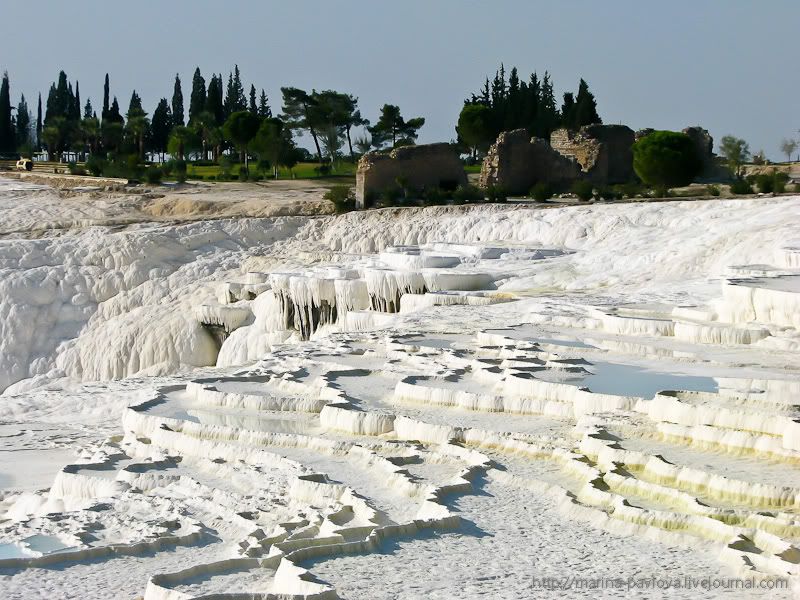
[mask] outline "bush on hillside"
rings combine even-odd
[[[453,192],[452,194],[454,201],[459,203],[474,202],[482,202],[484,199],[484,192],[475,186],[467,184],[458,186]]]
[[[633,146],[633,164],[635,172],[643,182],[654,187],[679,187],[687,185],[700,173],[702,165],[693,142],[686,134],[669,131],[656,131],[638,140]]]
[[[98,177],[102,175],[106,162],[106,160],[99,156],[92,153],[87,159],[85,165],[87,170],[94,176]]]
[[[539,182],[534,185],[531,189],[529,193],[529,197],[539,202],[543,202],[549,200],[553,195],[552,187],[548,184],[543,182]]]
[[[85,168],[76,164],[75,162],[69,162],[68,167],[69,173],[73,175],[82,175],[80,176],[86,175],[87,172]]]
[[[508,194],[506,190],[503,186],[495,185],[490,185],[486,190],[486,198],[488,202],[507,202]]]
[[[759,192],[765,194],[773,192],[774,188],[774,176],[771,174],[760,174],[755,177],[755,184],[757,185]]]
[[[343,185],[339,185],[331,188],[324,194],[324,198],[332,202],[334,205],[336,214],[340,214],[351,211],[355,209],[355,197],[354,190],[351,186]]]
[[[576,180],[571,187],[571,192],[577,196],[580,200],[585,201],[591,200],[593,196],[593,185],[589,181],[583,180]]]
[[[784,172],[776,172],[774,175],[774,180],[773,184],[774,188],[774,193],[778,194],[786,192],[786,188],[789,180],[790,179],[788,173]]]
[[[161,169],[158,166],[152,165],[146,169],[145,174],[145,178],[148,184],[157,184],[161,183],[162,178],[163,174]]]
[[[185,160],[179,159],[174,162],[174,169],[178,182],[185,182],[187,178],[186,176],[187,172],[187,164]]]
[[[737,195],[752,194],[753,190],[752,185],[747,181],[743,179],[737,179],[730,185],[730,189],[731,193]]]

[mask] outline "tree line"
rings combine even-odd
[[[526,80],[520,78],[516,67],[512,68],[508,77],[502,63],[491,82],[487,77],[482,89],[464,101],[464,105],[460,113],[456,130],[460,142],[471,150],[474,156],[486,151],[501,132],[523,128],[527,129],[532,136],[548,139],[553,130],[561,127],[576,130],[585,125],[603,123],[598,113],[595,98],[584,79],[580,79],[577,93],[567,92],[563,94],[560,109],[556,99],[550,74],[546,71],[541,79],[535,71]]]
[[[0,153],[9,154],[19,151],[26,154],[47,148],[49,154],[59,158],[65,151],[104,156],[134,156],[143,162],[148,154],[163,157],[167,154],[182,161],[190,155],[217,162],[224,153],[237,150],[242,162],[247,163],[249,153],[253,152],[276,168],[315,158],[311,154],[295,145],[294,136],[307,133],[313,141],[317,162],[332,162],[346,151],[352,161],[360,153],[414,143],[425,120],[421,117],[405,119],[397,105],[384,104],[374,125],[361,115],[357,96],[333,90],[309,91],[294,87],[281,87],[282,114],[274,115],[264,88],[259,93],[253,84],[246,91],[236,64],[225,81],[222,74],[212,74],[207,83],[198,66],[193,75],[186,114],[182,82],[178,74],[174,79],[171,98],[161,97],[151,115],[145,110],[141,96],[134,89],[124,114],[116,96],[112,95],[109,74],[105,75],[102,106],[99,117],[90,99],[82,104],[79,82],[73,84],[62,70],[50,88],[43,108],[40,93],[35,122],[23,94],[16,108],[11,105],[9,76],[5,72],[0,87]]]

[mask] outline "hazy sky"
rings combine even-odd
[[[783,137],[800,135],[800,77],[796,68],[800,51],[800,2],[796,0],[542,1],[526,0],[395,0],[250,2],[142,0],[135,2],[23,2],[7,0],[0,11],[0,70],[9,70],[14,104],[23,92],[34,111],[37,92],[45,93],[61,68],[80,83],[83,102],[89,95],[99,112],[104,74],[110,72],[112,92],[126,111],[132,88],[138,91],[151,114],[160,96],[171,97],[173,76],[180,72],[187,104],[192,72],[198,65],[207,80],[212,71],[227,74],[237,62],[247,90],[251,82],[266,89],[274,112],[280,112],[280,86],[344,90],[359,97],[363,115],[374,120],[382,103],[399,104],[405,117],[425,116],[420,142],[450,140],[462,102],[501,64],[516,65],[522,75],[550,70],[559,99],[564,90],[575,90],[580,77],[587,79],[604,122],[669,129],[699,124],[709,129],[716,141],[728,132],[746,138],[754,151],[763,148],[773,159],[780,159],[779,144]]]

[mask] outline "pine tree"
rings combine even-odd
[[[546,139],[549,139],[551,132],[557,127],[560,117],[556,104],[552,83],[549,73],[546,71],[541,83],[541,89],[539,101],[537,109],[537,116],[534,125],[533,135]]]
[[[107,119],[109,111],[110,93],[110,87],[109,76],[107,72],[105,76],[104,85],[103,106],[101,116],[104,122]]]
[[[108,112],[107,119],[110,123],[124,123],[124,119],[121,114],[119,104],[115,95],[114,97],[111,106]]]
[[[258,115],[263,118],[268,118],[272,117],[272,113],[271,109],[268,104],[268,98],[263,88],[260,95],[258,110]]]
[[[206,84],[198,66],[194,73],[192,81],[192,89],[190,98],[189,115],[189,123],[193,123],[201,113],[205,112],[206,106]]]
[[[8,73],[5,71],[0,86],[0,152],[5,153],[13,153],[16,147],[15,140],[15,133],[12,126],[12,115],[10,97],[10,85]]]
[[[251,84],[249,95],[249,106],[248,110],[254,115],[258,115],[258,107],[256,103],[256,92],[255,88],[253,84]]]
[[[238,65],[235,65],[234,71],[229,75],[224,104],[224,113],[225,119],[235,112],[243,111],[247,109],[247,101],[241,81]]]
[[[131,97],[128,110],[125,117],[129,120],[133,117],[143,116],[146,114],[144,110],[141,98],[134,89]]]
[[[184,104],[180,78],[178,74],[176,74],[174,85],[172,100],[172,114],[174,126],[185,126],[184,109]]]
[[[585,125],[596,124],[602,124],[602,121],[597,111],[596,102],[593,94],[589,91],[588,86],[585,80],[581,79],[579,85],[578,93],[575,99],[575,129],[579,128]]]

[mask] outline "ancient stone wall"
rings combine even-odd
[[[550,143],[554,150],[565,156],[575,157],[585,177],[596,184],[623,183],[629,181],[634,177],[632,152],[631,148],[635,140],[635,134],[629,127],[622,125],[588,125],[575,132],[564,129],[555,130],[551,135]]]
[[[511,195],[527,194],[533,185],[540,182],[556,184],[570,182],[580,176],[580,166],[574,159],[566,157],[553,150],[546,140],[539,138],[531,138],[525,128],[501,133],[490,149],[482,165],[480,176],[480,186],[485,189],[491,186],[501,186]]]
[[[404,187],[413,190],[435,187],[453,188],[467,183],[467,177],[457,152],[452,145],[444,143],[400,147],[387,154],[381,153],[366,153],[359,161],[356,176],[356,204],[358,208],[364,208],[369,205],[370,200],[385,190],[398,187],[398,178],[404,179]]]

